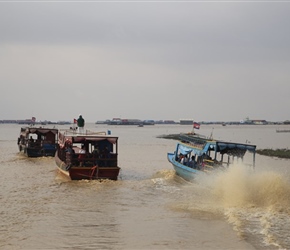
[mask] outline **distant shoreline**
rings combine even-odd
[[[179,138],[180,134],[169,134],[167,135],[161,135],[157,136],[157,138],[164,139],[168,139],[179,140]]]
[[[286,159],[290,159],[290,150],[288,149],[260,149],[256,150],[257,153],[261,155],[273,157],[276,157]]]

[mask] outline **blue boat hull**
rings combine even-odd
[[[19,151],[25,154],[26,156],[31,157],[38,157],[49,156],[53,157],[55,155],[56,149],[56,145],[54,144],[52,145],[45,145],[41,147],[28,147],[24,145],[20,145],[19,147]]]
[[[167,153],[167,157],[168,161],[172,164],[175,171],[177,175],[178,175],[184,179],[188,181],[191,181],[195,179],[195,177],[202,171],[200,171],[196,169],[191,168],[182,164],[175,160],[175,156],[174,153]]]

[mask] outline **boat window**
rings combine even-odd
[[[31,138],[35,141],[36,141],[38,137],[37,136],[36,134],[29,134],[28,138],[31,139]]]

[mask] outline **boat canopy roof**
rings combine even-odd
[[[199,156],[205,154],[209,151],[213,151],[217,152],[221,154],[227,154],[229,155],[241,157],[248,151],[252,153],[255,153],[256,149],[256,145],[252,145],[239,143],[227,142],[216,140],[212,140],[200,137],[189,135],[183,135],[185,134],[181,135],[181,141],[178,146],[178,149],[181,154],[187,154],[191,152]]]
[[[218,141],[217,143],[216,141],[217,151],[220,152],[225,152],[234,150],[249,151],[253,153],[256,149],[256,146],[254,145],[242,144],[238,143],[226,142],[222,142]]]
[[[30,134],[40,134],[44,135],[48,133],[52,133],[56,135],[58,133],[58,129],[52,128],[44,128],[38,127],[40,128],[34,127],[23,127],[25,128],[21,128],[21,134],[25,135]]]
[[[194,148],[187,145],[179,144],[178,147],[179,152],[184,155],[186,155],[192,152],[196,155],[201,156],[203,153],[203,151],[197,148]]]
[[[116,143],[118,138],[116,137],[108,137],[98,136],[96,137],[72,137],[72,141],[75,142],[91,141],[98,141],[107,140],[111,142],[112,143]]]
[[[255,154],[256,146],[236,143],[226,142],[214,142],[214,141],[206,144],[203,148],[197,147],[191,144],[181,143],[179,143],[178,148],[179,152],[184,155],[188,154],[192,152],[196,155],[200,156],[207,153],[209,151],[213,151],[217,152],[221,154],[227,154],[229,155],[241,157],[248,151]]]
[[[59,142],[60,146],[64,146],[66,142],[67,143],[77,143],[94,142],[106,140],[113,144],[116,144],[118,140],[118,137],[114,136],[108,135],[107,136],[105,132],[93,132],[85,134],[81,134],[73,133],[69,131],[64,131],[66,132],[60,131],[59,134],[58,139],[59,137]]]

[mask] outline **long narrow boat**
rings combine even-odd
[[[208,139],[199,135],[189,133],[187,134],[180,134],[180,139],[177,143],[176,148],[174,153],[168,153],[167,156],[168,161],[172,164],[176,172],[176,174],[189,181],[193,180],[198,174],[204,173],[219,168],[226,168],[240,160],[243,162],[246,152],[252,153],[252,159],[246,164],[255,167],[255,158],[256,146],[247,144],[228,142],[218,140]]]
[[[279,133],[286,133],[290,132],[290,129],[276,129],[276,132]]]
[[[18,144],[19,151],[30,157],[54,156],[56,151],[57,145],[57,139],[58,129],[54,128],[34,127],[22,127],[20,131],[20,135],[18,138],[17,144]]]
[[[106,132],[97,132],[87,131],[83,134],[79,134],[75,131],[69,130],[60,130],[58,134],[58,148],[55,155],[55,159],[59,172],[72,180],[77,180],[86,179],[90,180],[97,179],[106,179],[117,180],[120,171],[120,167],[118,167],[118,137],[106,134]]]

